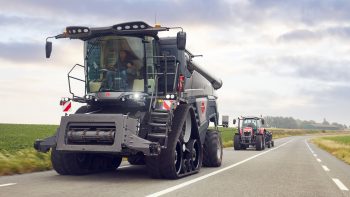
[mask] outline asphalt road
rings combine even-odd
[[[177,180],[157,180],[149,178],[144,166],[131,166],[125,164],[115,172],[90,175],[86,176],[60,176],[53,171],[35,173],[20,175],[0,177],[0,196],[8,197],[17,196],[58,196],[62,197],[79,196],[183,196],[276,196],[325,196],[329,197],[350,196],[350,166],[340,161],[324,151],[307,142],[309,137],[289,137],[275,140],[275,148],[267,149],[263,151],[248,150],[242,151],[235,151],[231,148],[224,150],[224,160],[221,168],[202,168],[200,173]]]

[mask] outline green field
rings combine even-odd
[[[350,135],[346,135],[348,136],[337,136],[323,137],[323,139],[328,140],[329,140],[339,143],[339,144],[350,145]]]
[[[57,125],[37,125],[15,124],[0,124],[0,151],[6,151],[12,153],[22,149],[32,148],[35,140],[40,138],[41,139],[51,136],[56,132]]]

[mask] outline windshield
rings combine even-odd
[[[87,93],[108,91],[123,92],[151,92],[154,88],[154,76],[146,73],[153,73],[154,67],[153,59],[148,57],[146,62],[144,56],[153,56],[153,37],[145,37],[144,39],[139,37],[117,36],[105,36],[87,41],[85,45],[87,71]],[[148,87],[146,91],[144,87]]]
[[[254,129],[256,128],[257,124],[257,120],[253,119],[243,119],[245,120],[241,120],[240,123],[240,128],[251,127]]]

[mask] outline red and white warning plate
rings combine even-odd
[[[72,105],[71,101],[62,101],[62,106],[63,112],[67,113],[68,112],[71,110]]]

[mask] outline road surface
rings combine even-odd
[[[25,196],[53,196],[66,197],[75,196],[79,197],[84,196],[174,196],[274,196],[325,196],[329,197],[350,196],[350,166],[346,164],[308,142],[309,137],[289,137],[275,140],[275,147],[261,151],[250,150],[240,151],[235,151],[231,148],[224,149],[224,160],[221,168],[202,168],[200,173],[177,180],[157,180],[149,178],[144,166],[131,166],[125,163],[121,168],[114,172],[82,176],[61,176],[53,171],[35,173],[20,175],[0,177],[0,197]]]

